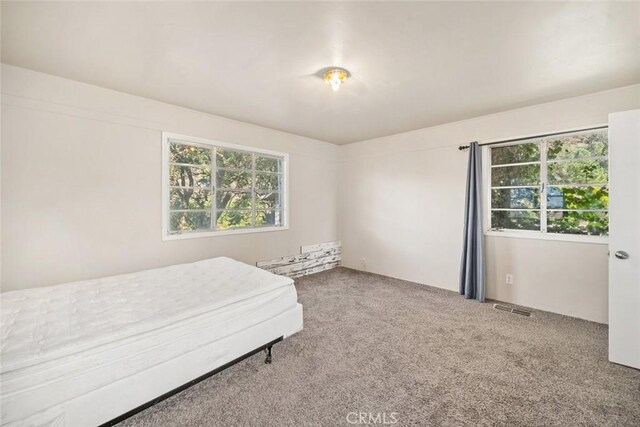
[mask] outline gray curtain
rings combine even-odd
[[[474,298],[481,302],[485,300],[484,240],[482,214],[482,185],[481,162],[481,149],[475,141],[470,144],[466,189],[466,199],[464,217],[464,235],[460,277],[460,286],[458,291],[468,299]]]

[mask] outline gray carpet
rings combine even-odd
[[[369,423],[398,420],[395,425],[459,426],[493,425],[560,426],[640,426],[640,371],[607,362],[607,326],[538,311],[530,318],[494,310],[491,305],[465,300],[453,292],[341,268],[295,280],[300,300],[304,307],[304,331],[274,347],[274,364],[264,365],[264,354],[258,354],[188,389],[125,421],[121,426],[208,425],[230,426],[331,425],[348,425],[348,421],[358,421],[356,413],[372,413]]]

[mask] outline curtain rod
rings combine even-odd
[[[522,141],[526,140],[546,137],[566,134],[594,130],[605,129],[609,127],[607,125],[600,126],[587,128],[568,131],[558,132],[538,135],[520,138],[511,139],[494,141],[477,145],[481,146],[488,146],[498,144],[513,142]],[[460,150],[464,150],[469,148],[469,145],[462,145],[457,148]]]

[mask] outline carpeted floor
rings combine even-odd
[[[274,347],[273,365],[264,365],[264,354],[256,355],[188,389],[125,421],[121,426],[214,426],[347,425],[352,422],[404,425],[449,426],[505,425],[514,426],[640,426],[640,371],[607,362],[607,326],[538,311],[530,318],[494,310],[491,305],[465,300],[453,292],[340,268],[296,280],[300,300],[304,307],[304,330]]]

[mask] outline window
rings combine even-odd
[[[526,140],[513,144],[489,147],[490,167],[489,175],[490,189],[490,230],[519,230],[570,235],[590,235],[603,236],[608,234],[608,148],[607,129],[571,133]]]
[[[163,236],[168,239],[263,231],[269,231],[286,229],[286,199],[288,154],[279,153],[178,135],[163,133],[163,196],[164,200],[163,219]]]

